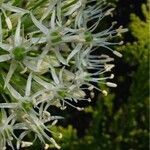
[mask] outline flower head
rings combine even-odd
[[[102,89],[97,85],[101,84],[105,84],[110,87],[116,87],[117,85],[107,80],[114,79],[114,74],[109,73],[114,66],[113,62],[114,58],[110,57],[107,52],[110,52],[114,55],[121,57],[122,55],[118,52],[112,49],[112,45],[119,45],[123,42],[113,42],[111,39],[121,35],[120,34],[126,31],[121,25],[118,29],[113,29],[115,24],[114,22],[109,28],[102,31],[98,31],[98,24],[107,16],[111,16],[114,9],[103,0],[56,0],[36,2],[32,0],[25,3],[25,6],[15,6],[16,1],[5,2],[4,0],[0,3],[0,64],[1,78],[2,82],[0,86],[4,88],[2,96],[5,98],[0,103],[1,120],[0,125],[0,145],[4,150],[8,144],[13,150],[12,140],[16,141],[17,149],[21,147],[27,147],[33,145],[35,141],[26,141],[25,138],[30,133],[47,145],[47,142],[54,144],[56,148],[60,149],[60,147],[50,135],[58,136],[59,134],[53,132],[50,127],[56,124],[58,120],[63,118],[63,117],[51,114],[48,110],[53,106],[63,110],[69,106],[70,106],[78,110],[84,110],[76,104],[79,101],[86,101],[91,102],[91,100],[94,96],[94,88],[107,96],[107,91]],[[16,137],[13,130],[19,130],[20,135]],[[89,91],[91,97],[87,97],[85,91]],[[105,49],[106,53],[104,55],[100,48]],[[46,126],[48,122],[51,126]],[[104,76],[106,72],[108,75]]]

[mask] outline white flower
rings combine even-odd
[[[14,150],[14,147],[12,143],[13,139],[19,140],[18,139],[15,135],[14,132],[15,124],[16,120],[14,114],[12,114],[8,117],[7,118],[7,114],[5,110],[3,109],[1,109],[0,116],[0,140],[1,138],[0,143],[0,145],[1,149],[6,149],[6,144],[7,144]]]
[[[25,38],[20,35],[21,33],[21,17],[20,19],[19,17],[18,22],[14,37],[13,36],[13,41],[10,41],[11,39],[12,38],[8,39],[9,41],[9,43],[0,43],[0,47],[4,50],[7,51],[5,52],[10,54],[8,54],[0,55],[0,63],[3,62],[10,61],[10,67],[7,74],[5,81],[5,83],[4,87],[6,87],[15,71],[16,70],[18,65],[21,65],[22,68],[23,65],[27,65],[23,62],[25,61],[27,52],[31,50],[30,49],[31,45],[29,41],[24,39]]]
[[[111,15],[114,9],[109,7],[105,1],[101,0],[52,0],[50,1],[41,1],[40,6],[29,1],[23,8],[12,6],[16,3],[12,1],[6,3],[5,1],[0,2],[0,68],[2,80],[1,86],[4,86],[4,93],[1,95],[5,98],[0,103],[0,111],[2,115],[2,119],[0,123],[0,148],[5,149],[8,144],[13,150],[12,140],[16,139],[16,148],[32,146],[31,145],[35,143],[31,141],[25,141],[25,137],[31,132],[45,144],[47,149],[47,142],[50,142],[54,144],[56,148],[60,149],[60,147],[51,136],[49,136],[48,132],[54,136],[59,136],[61,139],[61,134],[54,133],[50,127],[54,126],[59,119],[63,119],[64,117],[52,115],[49,111],[49,107],[54,106],[63,110],[68,106],[70,106],[80,111],[84,109],[77,106],[77,101],[86,101],[91,102],[91,98],[94,98],[94,89],[95,89],[101,92],[106,96],[108,93],[97,85],[105,84],[110,87],[117,87],[115,83],[109,81],[115,77],[110,72],[114,66],[113,62],[114,58],[102,53],[101,48],[106,50],[119,57],[123,55],[112,49],[112,45],[119,45],[123,42],[111,42],[113,37],[114,38],[121,35],[120,34],[127,31],[120,26],[118,29],[113,29],[115,24],[114,22],[109,28],[99,32],[96,30],[99,24],[106,16]],[[15,137],[14,130],[20,130],[18,137]],[[86,91],[89,92],[90,97],[86,97]],[[7,117],[5,109],[7,109],[9,116]],[[49,127],[47,127],[46,123],[50,123]],[[109,75],[104,76],[105,72]],[[5,93],[9,98],[5,97]]]

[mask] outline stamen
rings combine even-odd
[[[104,90],[101,92],[105,95],[103,96],[107,96],[108,94],[109,93],[105,90]]]
[[[117,84],[109,82],[106,82],[106,85],[110,87],[117,87]]]
[[[117,51],[113,51],[113,55],[114,54],[119,57],[122,57],[122,54]]]
[[[22,141],[21,146],[22,148],[29,147],[33,145],[33,143],[31,142]]]

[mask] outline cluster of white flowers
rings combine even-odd
[[[54,0],[38,1],[32,0],[26,2],[25,6],[21,6],[15,1],[8,1],[2,0],[0,3],[0,93],[1,97],[0,102],[0,148],[5,149],[7,145],[14,149],[13,141],[16,141],[16,148],[29,146],[34,143],[30,141],[24,141],[24,139],[29,133],[33,133],[35,135],[35,139],[38,138],[45,144],[49,142],[53,144],[59,149],[60,147],[53,138],[49,136],[47,132],[61,138],[61,134],[53,133],[50,128],[52,126],[56,124],[58,119],[63,119],[59,116],[52,116],[48,111],[51,106],[54,106],[63,110],[69,105],[79,110],[83,109],[72,104],[72,102],[83,101],[91,101],[91,99],[86,97],[85,90],[88,90],[93,97],[93,90],[95,89],[107,96],[107,91],[102,90],[93,83],[105,84],[111,87],[116,87],[116,84],[109,82],[105,82],[106,79],[111,79],[115,76],[111,74],[107,77],[103,77],[100,75],[110,71],[114,67],[112,58],[105,54],[97,55],[94,51],[99,51],[103,48],[115,55],[121,57],[121,54],[111,49],[110,45],[120,44],[123,42],[115,43],[109,41],[111,39],[126,31],[126,29],[119,28],[114,30],[114,23],[107,29],[97,33],[96,30],[102,19],[107,16],[112,14],[113,9],[102,0]],[[20,135],[15,135],[15,131],[19,131]],[[45,126],[49,122],[51,126]],[[89,73],[90,69],[94,73]]]

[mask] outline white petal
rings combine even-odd
[[[11,55],[9,54],[4,54],[6,55],[1,55],[0,58],[0,62],[3,62],[11,59]]]
[[[18,104],[19,103],[0,103],[0,108],[16,108]]]
[[[37,70],[40,70],[41,65],[43,61],[43,60],[46,56],[49,51],[48,47],[47,49],[46,47],[38,57],[37,66]],[[42,69],[43,69],[43,68],[42,67]]]
[[[47,35],[49,32],[48,28],[47,28],[41,23],[36,19],[32,13],[30,13],[31,18],[36,27],[42,31],[40,32],[42,32]]]
[[[75,74],[70,71],[69,71],[65,69],[64,68],[63,73],[64,80],[70,81],[74,79],[75,78]]]
[[[11,86],[8,82],[7,87],[13,97],[18,100],[24,98]]]
[[[41,16],[41,21],[45,19],[49,14],[50,12],[51,14],[51,12],[54,8],[58,0],[52,0],[49,2],[49,6],[48,7],[43,14],[42,18]]]
[[[11,21],[9,17],[6,17],[5,20],[9,30],[13,29],[12,28],[12,24]]]
[[[76,4],[72,5],[68,11],[63,15],[67,16],[70,15],[74,12],[82,5],[81,1],[78,1]]]
[[[65,67],[62,67],[62,68],[59,73],[59,78],[62,83],[63,80],[63,72]]]
[[[5,120],[6,122],[7,117],[7,114],[5,110],[6,109],[1,109],[2,116],[2,120],[1,120],[3,124]]]
[[[67,61],[65,60],[61,54],[58,49],[55,49],[54,51],[58,60],[63,64],[66,65],[68,65]]]
[[[25,96],[29,96],[31,92],[31,86],[32,76],[32,72],[31,72],[28,77],[26,88],[25,92]]]
[[[26,57],[27,58],[23,60],[23,64],[28,68],[33,71],[35,72],[39,71],[37,69],[37,62],[38,61],[29,59]]]
[[[30,11],[17,7],[13,6],[9,4],[4,3],[0,6],[6,10],[18,13],[24,13],[22,14],[27,13]]]
[[[2,43],[3,36],[2,29],[2,25],[1,14],[0,15],[0,43]]]
[[[46,37],[41,37],[39,38],[31,38],[30,41],[32,44],[37,44],[38,43],[39,44],[44,43],[48,40],[47,39]]]
[[[7,74],[5,81],[4,88],[7,86],[13,74],[17,67],[17,65],[15,61],[12,61],[10,66],[9,71]]]
[[[43,80],[37,76],[34,76],[33,78],[34,80],[45,88],[48,89],[52,89],[52,85],[49,83]]]
[[[58,84],[59,84],[59,80],[55,71],[54,67],[50,66],[51,72],[53,78],[55,83]]]
[[[17,26],[15,34],[15,44],[14,42],[15,46],[16,47],[21,45],[21,38],[20,34],[21,30],[20,32],[21,24],[21,18],[19,17]]]
[[[55,27],[55,18],[56,20],[55,15],[55,11],[54,9],[51,17],[51,21],[50,24],[52,29],[56,28]]]
[[[13,47],[12,46],[8,44],[0,43],[0,48],[4,49],[4,50],[9,52]]]
[[[81,50],[82,46],[81,42],[80,44],[78,44],[75,48],[69,55],[67,59],[67,64],[71,58],[74,57],[75,54]]]

